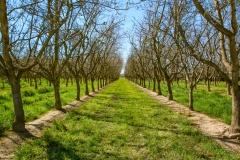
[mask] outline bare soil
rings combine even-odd
[[[92,91],[89,95],[90,96],[83,96],[80,101],[76,101],[76,100],[69,104],[63,107],[62,111],[58,110],[51,110],[40,118],[33,121],[25,124],[26,130],[27,131],[22,132],[18,132],[8,131],[4,136],[0,138],[0,160],[5,159],[12,159],[15,153],[19,147],[21,145],[27,140],[38,137],[41,137],[43,130],[51,125],[53,121],[58,119],[62,119],[66,117],[66,112],[67,112],[76,108],[80,106],[85,102],[89,100],[101,91],[101,89],[93,93]]]
[[[177,112],[180,114],[187,116],[193,126],[194,126],[205,135],[208,136],[212,137],[216,142],[224,148],[225,148],[229,150],[233,153],[235,154],[239,154],[240,152],[240,145],[239,134],[234,135],[230,135],[228,131],[229,125],[226,124],[216,119],[204,114],[194,111],[189,110],[189,108],[183,105],[182,105],[175,101],[169,101],[167,97],[157,95],[157,93],[145,88],[135,84],[140,89],[145,92],[151,97],[161,104],[163,104],[168,107],[169,107],[173,110],[171,111]]]

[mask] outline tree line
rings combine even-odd
[[[151,80],[153,83],[153,88],[154,92],[158,87],[158,94],[162,95],[160,81],[165,81],[168,89],[168,99],[172,101],[173,97],[171,85],[175,81],[183,80],[189,84],[189,106],[193,111],[193,91],[199,81],[201,80],[208,84],[208,89],[210,92],[210,81],[214,81],[216,86],[218,80],[225,81],[228,87],[228,94],[232,94],[232,119],[229,131],[232,135],[240,133],[240,97],[239,74],[239,69],[240,35],[239,31],[240,17],[240,3],[235,0],[231,0],[227,1],[223,0],[204,1],[194,0],[165,0],[161,1],[149,1],[145,3],[145,7],[144,20],[135,22],[135,27],[133,33],[130,37],[131,47],[131,53],[127,61],[125,69],[125,76],[132,81],[137,83],[139,82],[142,86],[146,87],[146,80]]]
[[[106,13],[106,7],[110,9],[115,7],[115,3],[107,3],[104,1],[86,1],[64,0],[50,0],[46,1],[42,0],[30,1],[31,0],[21,1],[23,0],[11,1],[1,0],[0,5],[0,21],[1,25],[0,44],[0,74],[4,88],[4,80],[7,79],[10,84],[14,107],[15,121],[12,125],[13,131],[25,131],[25,119],[21,93],[21,78],[32,78],[35,82],[35,87],[37,90],[37,80],[46,79],[54,86],[55,108],[61,111],[62,107],[59,90],[60,84],[60,79],[63,78],[67,80],[74,79],[76,84],[77,91],[76,96],[76,100],[80,100],[80,84],[83,80],[86,85],[85,95],[89,95],[88,83],[92,84],[92,90],[95,91],[94,82],[98,80],[98,88],[108,83],[117,79],[120,75],[122,64],[122,59],[119,53],[119,39],[120,35],[119,28],[121,24],[121,19],[117,16],[112,16]]]

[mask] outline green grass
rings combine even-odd
[[[55,121],[50,128],[46,129],[41,138],[37,138],[29,141],[19,148],[14,159],[56,159],[60,160],[71,159],[133,159],[186,159],[192,160],[193,159],[239,159],[240,157],[232,154],[218,146],[211,138],[204,136],[191,126],[190,122],[186,118],[179,114],[173,113],[167,108],[159,104],[143,92],[124,79],[121,79],[112,84],[95,97],[77,109],[68,113],[66,119]]]
[[[42,85],[38,85],[38,89],[34,89],[34,86],[30,86],[28,82],[22,80],[21,84],[22,98],[25,114],[25,120],[28,122],[38,118],[45,113],[52,109],[54,109],[54,97],[53,86],[50,87],[47,83],[46,80],[42,80]],[[6,83],[6,87],[4,89],[0,89],[1,94],[0,97],[0,136],[2,136],[5,132],[7,130],[11,129],[12,122],[14,121],[14,115],[12,97],[10,86]],[[61,84],[60,91],[62,103],[63,106],[71,102],[75,99],[76,95],[76,85],[71,85],[71,83],[70,82],[67,88],[65,85],[64,79],[63,81],[62,79]],[[83,84],[79,87],[81,87],[81,95],[82,97],[85,93],[85,84]],[[97,87],[97,83],[95,83],[95,90]],[[91,88],[89,83],[89,89],[91,92]]]
[[[227,96],[226,94],[226,90],[225,83],[223,82],[219,83],[217,87],[214,87],[212,83],[211,88],[211,92],[207,92],[207,86],[204,85],[202,81],[197,86],[197,90],[194,90],[193,93],[194,102],[193,107],[194,105],[194,110],[204,113],[219,119],[223,121],[223,122],[227,124],[231,124],[232,104],[231,96]],[[186,106],[190,105],[189,104],[189,88],[185,88],[185,85],[183,81],[179,82],[179,86],[178,86],[175,81],[173,85],[172,84],[173,98],[174,100]],[[161,83],[161,85],[163,96],[167,96],[167,88],[166,84]],[[151,90],[152,88],[152,82],[150,88]],[[147,84],[147,88],[149,88],[148,85],[148,81]]]

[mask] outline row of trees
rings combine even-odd
[[[145,79],[151,79],[154,83],[153,87],[154,91],[157,83],[158,93],[161,96],[161,88],[160,83],[163,79],[166,82],[168,90],[168,99],[172,101],[173,97],[171,86],[173,80],[183,79],[189,82],[189,107],[193,110],[193,90],[196,86],[199,80],[205,80],[208,84],[211,80],[222,79],[232,88],[231,92],[232,96],[232,122],[229,130],[231,134],[240,133],[240,88],[238,84],[239,80],[239,70],[240,34],[238,30],[240,22],[240,4],[235,0],[231,0],[227,1],[223,0],[204,1],[192,0],[165,0],[146,3],[146,9],[144,21],[136,23],[135,34],[134,38],[130,38],[132,49],[125,68],[125,76],[132,81],[140,80],[141,85],[146,86]]]
[[[54,86],[55,104],[55,108],[60,110],[62,107],[59,90],[60,84],[60,78],[64,76],[67,77],[71,76],[75,79],[77,88],[76,99],[80,101],[80,79],[84,79],[87,87],[90,79],[92,83],[96,80],[113,81],[119,77],[122,65],[122,60],[118,52],[119,48],[118,42],[119,40],[119,33],[120,21],[116,16],[112,17],[104,12],[105,8],[114,8],[115,3],[107,3],[100,1],[51,0],[45,1],[38,0],[34,1],[27,0],[11,1],[1,0],[0,5],[1,40],[0,45],[0,66],[2,80],[7,76],[11,89],[13,98],[15,118],[12,128],[15,131],[21,131],[25,130],[25,120],[21,94],[21,86],[20,81],[23,76],[42,77],[48,80]],[[88,86],[85,93],[89,95]]]

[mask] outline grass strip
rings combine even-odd
[[[219,83],[217,87],[211,86],[211,92],[207,92],[207,86],[200,82],[197,86],[197,91],[196,88],[193,92],[193,96],[194,102],[193,104],[194,110],[214,117],[219,119],[225,123],[230,125],[231,123],[232,105],[232,101],[231,96],[227,96],[226,93],[226,87],[224,82]],[[189,88],[185,88],[185,83],[182,81],[180,81],[178,86],[175,82],[172,86],[173,98],[173,99],[178,102],[186,106],[189,106]],[[161,83],[161,85],[163,96],[167,96],[168,93],[166,84]],[[147,86],[148,89],[152,89],[152,82],[150,82],[150,86]],[[146,83],[149,84],[149,82]]]
[[[239,159],[240,157],[232,154],[228,151],[218,146],[214,140],[201,134],[201,133],[191,126],[189,121],[184,117],[176,113],[172,113],[171,110],[159,104],[139,89],[125,79],[120,79],[108,87],[95,97],[76,110],[69,112],[65,120],[57,120],[50,128],[46,129],[42,137],[31,140],[20,147],[16,154],[15,159],[57,159],[61,160],[70,159],[146,159],[205,159]]]
[[[38,85],[38,89],[34,89],[34,86],[30,86],[28,82],[22,80],[21,84],[22,98],[25,114],[25,118],[26,122],[29,122],[38,118],[42,115],[48,112],[49,110],[54,109],[54,93],[53,86],[48,85],[46,80],[42,80],[42,85]],[[9,84],[6,84],[6,88],[4,89],[0,89],[1,93],[0,98],[0,138],[3,134],[4,136],[5,131],[11,129],[12,122],[14,121],[14,114],[12,98],[11,90]],[[74,83],[73,85],[69,84],[68,86],[65,85],[65,81],[61,81],[60,91],[62,104],[64,106],[70,103],[75,100],[76,94],[76,86]],[[81,84],[81,95],[82,97],[85,93],[85,84]],[[89,89],[91,92],[91,87],[89,83]],[[95,88],[97,88],[97,83],[95,83]]]

